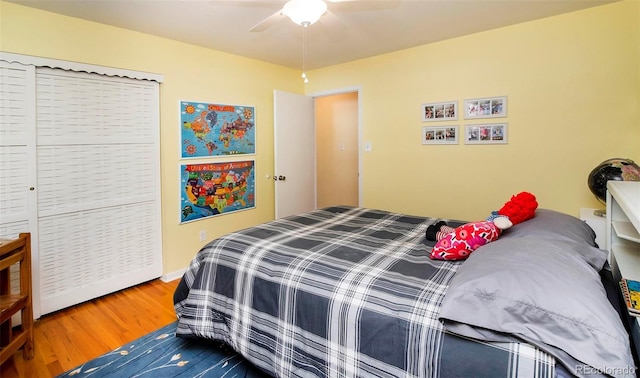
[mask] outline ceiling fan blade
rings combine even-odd
[[[321,17],[319,21],[325,28],[328,35],[331,40],[335,41],[340,40],[343,36],[343,32],[348,28],[346,24],[337,16],[331,11],[327,10],[327,12]]]
[[[270,16],[266,18],[254,26],[248,31],[252,32],[258,32],[266,30],[266,29],[280,21],[285,17],[282,12],[282,8]]]

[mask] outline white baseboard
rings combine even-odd
[[[160,278],[164,283],[169,282],[182,278],[186,270],[186,268],[177,271],[165,274],[163,274]]]

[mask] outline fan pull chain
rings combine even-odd
[[[302,51],[303,55],[302,60],[303,60],[302,71],[303,71],[301,76],[303,79],[305,84],[308,83],[308,79],[306,73],[306,38],[307,28],[309,25],[309,23],[303,23],[303,46]]]

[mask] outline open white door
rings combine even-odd
[[[315,209],[315,141],[314,118],[314,105],[313,98],[302,95],[274,90],[274,153],[275,169],[274,173],[275,185],[275,219],[309,211]]]

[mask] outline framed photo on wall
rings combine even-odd
[[[507,123],[500,123],[498,124],[487,124],[465,125],[465,144],[507,144]]]
[[[458,101],[445,101],[447,102],[428,103],[422,104],[421,108],[422,118],[423,122],[437,121],[441,121],[458,120]]]
[[[501,97],[468,99],[464,101],[464,119],[485,118],[495,118],[506,117],[507,113],[507,99],[506,95]]]
[[[458,125],[451,126],[426,126],[422,127],[422,144],[458,144]]]

